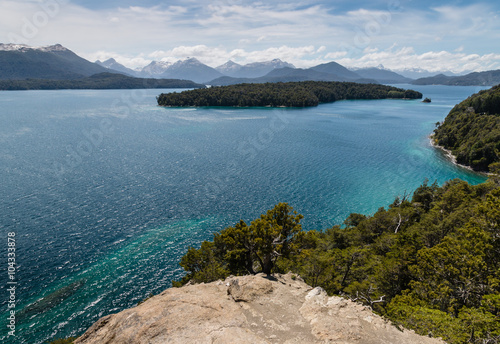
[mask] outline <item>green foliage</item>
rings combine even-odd
[[[260,272],[271,274],[275,269],[278,260],[289,257],[297,252],[303,234],[300,223],[302,216],[293,211],[292,207],[285,203],[279,203],[275,207],[251,222],[250,227],[242,220],[233,227],[227,227],[219,233],[215,233],[213,242],[204,241],[199,249],[189,248],[187,252],[182,258],[180,264],[188,273],[181,281],[173,282],[173,286],[181,286],[190,281],[195,283],[208,282],[223,279],[229,275],[254,274]]]
[[[330,294],[338,294],[365,304],[396,323],[415,330],[421,334],[444,338],[448,343],[500,343],[500,187],[494,179],[475,187],[459,180],[450,181],[441,187],[426,181],[410,196],[398,197],[388,208],[381,208],[371,216],[352,213],[344,223],[345,227],[337,226],[321,231],[302,232],[299,223],[302,216],[293,213],[288,205],[281,203],[248,225],[242,221],[214,235],[214,242],[204,242],[199,249],[190,248],[180,263],[189,273],[178,285],[192,282],[207,282],[227,276],[261,272],[291,272],[301,276],[309,285],[322,287]]]
[[[66,89],[135,89],[158,88],[200,88],[205,86],[187,80],[167,79],[147,79],[131,77],[119,74],[111,73],[100,73],[88,77],[70,80],[40,79],[10,80],[0,80],[0,90],[43,90]]]
[[[500,189],[494,181],[475,186],[456,180],[439,187],[436,183],[429,185],[427,181],[415,191],[411,200],[397,198],[387,209],[382,208],[369,218],[352,213],[345,222],[346,228],[335,227],[323,232],[312,231],[317,238],[315,247],[293,258],[292,271],[301,275],[308,284],[321,286],[331,294],[339,294],[364,303],[398,323],[415,330],[420,334],[441,337],[451,343],[497,343],[499,338],[500,284]]]
[[[405,296],[398,296],[391,302],[387,308],[387,315],[394,323],[402,325],[407,328],[415,330],[418,334],[432,336],[439,336],[449,343],[466,343],[468,338],[466,333],[462,328],[459,320],[445,312],[428,307],[423,303]]]
[[[458,163],[469,166],[478,171],[491,171],[490,165],[500,161],[500,86],[496,86],[488,90],[482,91],[468,98],[453,108],[446,118],[443,124],[435,129],[434,140],[441,146],[452,151],[456,158]]]
[[[331,82],[306,81],[300,82],[253,84],[241,84],[180,92],[176,93],[161,94],[158,98],[158,104],[162,106],[225,106],[248,107],[299,107],[316,106],[321,103],[326,103],[346,99],[375,99],[398,98],[415,99],[423,97],[421,93],[410,90],[405,90],[389,86],[370,84],[361,84],[349,82]]]
[[[189,274],[183,277],[181,281],[173,282],[173,287],[179,287],[190,281],[194,283],[211,282],[219,279],[223,279],[229,275],[229,270],[224,268],[222,260],[215,251],[215,246],[213,242],[204,241],[201,245],[200,249],[190,248],[186,254],[182,257],[180,264]]]

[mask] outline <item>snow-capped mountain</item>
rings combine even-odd
[[[54,44],[56,45],[46,46],[35,48],[36,50],[44,52],[69,52],[71,51],[60,44]]]
[[[288,68],[295,68],[291,63],[284,62],[279,59],[274,59],[269,61],[250,63],[242,66],[230,60],[224,64],[216,68],[220,72],[224,75],[239,78],[254,78],[263,76],[267,74],[273,70],[287,67]]]
[[[178,61],[167,67],[164,73],[163,73],[158,76],[162,78],[183,79],[190,80],[194,81],[198,83],[205,83],[216,78],[223,76],[224,75],[215,69],[204,64],[195,58],[186,58],[188,59]]]
[[[270,61],[258,62],[241,65],[230,60],[224,64],[214,68],[206,65],[195,58],[188,58],[174,63],[158,61],[154,61],[140,70],[133,70],[122,65],[112,58],[102,62],[92,63],[80,57],[60,44],[40,47],[33,47],[23,44],[0,44],[0,79],[24,79],[28,78],[51,79],[76,79],[100,73],[111,72],[134,76],[145,77],[192,80],[198,83],[209,83],[215,85],[231,84],[241,82],[264,82],[316,80],[394,83],[409,82],[408,78],[418,78],[436,75],[436,71],[432,72],[418,68],[403,68],[396,70],[390,70],[381,65],[375,68],[354,68],[348,69],[334,62],[325,63],[306,69],[297,69],[292,64],[276,59]],[[440,71],[447,76],[457,75],[448,71]]]
[[[0,43],[0,51],[25,51],[29,49],[33,49],[26,45],[22,44],[6,44]]]
[[[23,44],[11,44],[13,43],[6,44],[0,43],[0,51],[13,51],[26,52],[32,50],[44,52],[64,52],[71,51],[59,44],[51,45],[52,46],[33,47]]]
[[[232,75],[237,75],[234,73],[237,73],[242,67],[243,66],[239,64],[234,62],[231,60],[230,60],[225,63],[215,68],[216,70],[225,75],[231,76]]]
[[[52,79],[75,79],[100,73],[109,72],[109,70],[86,60],[80,57],[68,49],[59,44],[43,47],[32,47],[20,44],[0,44],[0,79],[24,79],[29,78]]]
[[[172,66],[172,62],[158,61],[152,61],[150,64],[144,67],[140,70],[140,74],[145,77],[153,77],[153,78],[157,77],[165,72],[168,68]]]

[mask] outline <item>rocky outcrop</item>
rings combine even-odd
[[[190,285],[179,288],[171,288],[135,307],[116,314],[103,317],[90,328],[74,343],[83,344],[112,344],[132,343],[136,344],[185,343],[250,344],[269,343],[303,343],[412,344],[430,344],[445,343],[440,340],[420,336],[409,330],[400,330],[364,306],[339,297],[329,297],[323,289],[310,287],[299,278],[295,278],[290,274],[271,277],[262,274],[254,276],[232,277],[222,281],[205,284]]]

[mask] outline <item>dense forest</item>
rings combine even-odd
[[[100,73],[87,77],[78,79],[66,80],[36,79],[14,80],[0,80],[0,90],[46,90],[69,89],[135,89],[158,88],[201,88],[206,86],[187,80],[169,79],[147,79],[131,77],[120,74],[110,73]]]
[[[454,107],[450,112],[443,123],[438,125],[434,132],[434,139],[437,144],[449,150],[451,150],[458,163],[469,166],[478,171],[491,171],[497,165],[500,160],[499,152],[500,150],[500,84],[488,90],[485,90],[473,95]]]
[[[287,203],[280,203],[249,224],[242,221],[215,234],[212,241],[204,241],[199,248],[190,248],[179,263],[187,272],[187,276],[173,285],[180,286],[190,281],[195,283],[215,281],[233,275],[294,272],[312,286],[321,286],[330,294],[335,294],[363,303],[391,320],[396,325],[413,329],[419,334],[442,338],[449,343],[500,343],[500,178],[493,177],[486,183],[474,186],[459,180],[448,181],[443,187],[425,182],[412,194],[398,197],[386,208],[380,208],[372,217],[353,213],[340,225],[324,230],[303,231],[300,222],[302,218]]]
[[[422,94],[412,90],[406,90],[389,86],[374,84],[363,84],[348,82],[303,81],[297,82],[254,84],[240,84],[185,91],[184,92],[163,94],[157,97],[158,104],[162,106],[223,106],[246,107],[301,107],[316,106],[321,103],[325,103],[348,99],[384,99],[388,98],[407,99],[422,99]]]

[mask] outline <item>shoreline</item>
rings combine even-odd
[[[481,175],[488,176],[492,175],[492,173],[481,171],[476,171],[469,166],[461,164],[458,163],[455,156],[453,155],[452,151],[445,148],[435,143],[434,138],[434,134],[432,134],[428,136],[429,141],[432,147],[436,149],[441,150],[444,154],[453,164],[457,166],[468,170],[468,171],[476,173]]]

